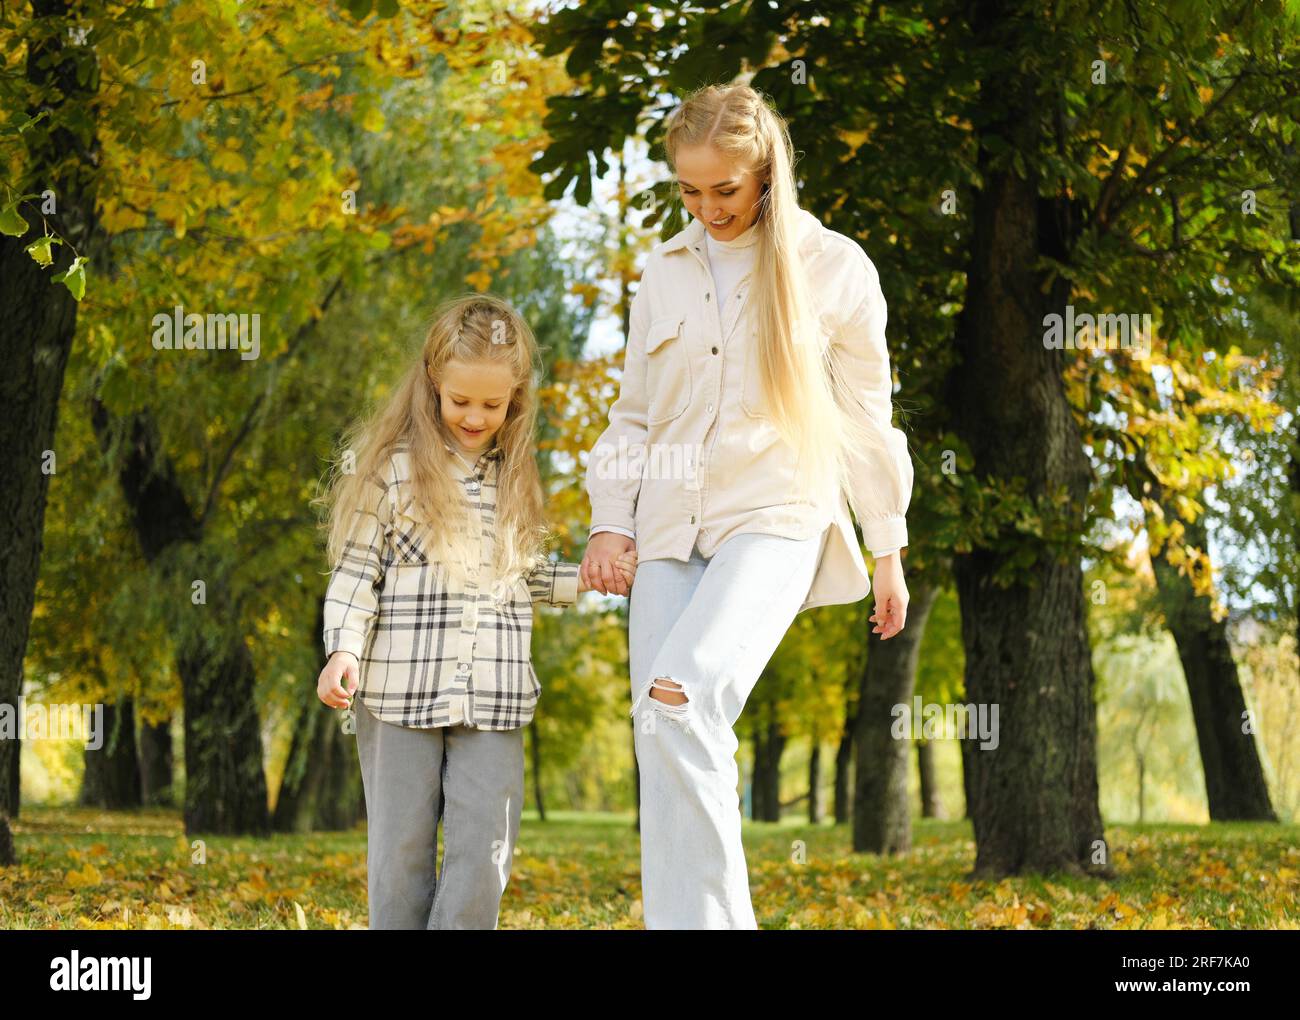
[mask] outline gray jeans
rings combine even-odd
[[[368,871],[369,925],[371,929],[496,929],[501,898],[509,878],[524,793],[523,728],[500,731],[459,726],[425,729],[402,727],[376,719],[359,699],[354,700],[357,744],[368,816]],[[441,819],[445,849],[441,874],[436,874],[438,824]]]

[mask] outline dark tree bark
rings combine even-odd
[[[971,815],[972,794],[971,789],[970,774],[967,768],[965,758],[964,752],[960,757],[960,764],[962,775],[963,797],[963,819],[970,820],[972,816]]]
[[[103,744],[97,749],[84,751],[84,774],[79,801],[82,805],[114,810],[137,808],[143,803],[140,771],[136,744],[133,699],[127,698],[116,704],[104,704],[102,724]]]
[[[821,750],[820,743],[814,735],[810,756],[808,781],[809,787],[808,798],[809,820],[810,824],[819,824],[821,820],[819,789],[820,783],[820,756]]]
[[[1033,535],[1006,525],[997,537],[954,560],[966,657],[965,687],[969,702],[998,707],[1002,724],[999,748],[985,752],[961,742],[977,850],[974,877],[992,877],[1029,871],[1079,873],[1097,868],[1092,859],[1105,838],[1098,804],[1094,688],[1080,557],[1074,552],[1060,560]],[[1063,359],[1080,353],[1045,349],[1044,326],[1048,313],[1065,314],[1070,282],[1060,275],[1046,288],[1043,272],[1035,267],[1041,255],[1068,262],[1081,215],[1080,201],[1042,198],[1032,164],[1024,177],[990,152],[990,142],[1007,151],[1034,152],[1043,147],[1042,124],[1047,120],[1034,75],[1008,68],[991,73],[981,87],[982,124],[978,160],[982,185],[974,191],[967,290],[957,328],[958,366],[950,376],[949,400],[957,432],[971,452],[980,481],[1008,490],[1020,478],[1027,497],[1051,508],[1049,494],[1062,493],[1062,523],[1082,534],[1091,472],[1062,382]],[[989,0],[971,8],[972,45],[989,49],[1011,45],[1007,5]],[[1014,564],[1017,578],[1005,586],[998,576]]]
[[[855,713],[846,712],[845,726],[839,741],[835,761],[834,808],[834,816],[836,825],[846,823],[850,816],[850,785],[852,773],[853,748],[852,735],[855,724]]]
[[[268,834],[270,827],[255,692],[255,666],[244,638],[231,623],[238,620],[237,606],[226,590],[216,563],[209,571],[199,567],[199,575],[206,583],[206,605],[192,607],[197,612],[208,611],[202,623],[182,629],[178,636],[177,665],[183,692],[186,776],[184,818],[187,833]],[[119,481],[145,561],[161,572],[159,558],[183,544],[200,545],[203,527],[194,515],[170,463],[163,455],[153,421],[145,412],[125,422],[124,448],[118,461]],[[114,431],[106,408],[96,398],[92,403],[91,421],[103,449],[113,449]],[[160,576],[160,583],[173,587],[177,598],[190,601],[190,578]]]
[[[145,723],[142,719],[139,731],[139,750],[142,803],[147,806],[170,806],[174,804],[174,765],[170,718],[156,724]]]
[[[19,208],[32,228],[23,236],[0,235],[0,351],[6,368],[0,375],[0,455],[5,483],[0,489],[0,684],[0,712],[12,711],[16,723],[30,621],[43,543],[43,528],[50,473],[57,466],[45,460],[54,450],[58,405],[76,325],[77,302],[64,285],[50,278],[71,263],[73,245],[85,257],[95,251],[95,170],[100,146],[94,133],[83,139],[60,125],[48,131],[43,123],[24,133],[28,148],[21,178],[13,182],[20,194],[52,192],[58,206],[45,218],[69,244],[55,247],[56,265],[43,268],[23,249],[44,233],[28,205]],[[69,6],[64,0],[31,0],[34,29],[30,37],[25,68],[26,81],[49,96],[43,107],[29,105],[25,112],[32,117],[47,109],[53,125],[62,124],[69,110],[87,107],[99,85],[96,68],[83,85],[77,78],[77,59],[85,50],[70,44],[65,29]],[[0,741],[0,866],[16,863],[8,820],[19,812],[21,733]]]
[[[787,741],[773,710],[768,706],[764,711],[765,723],[756,720],[754,730],[754,762],[752,808],[752,818],[761,821],[780,822],[781,806],[779,797],[780,777],[780,764]]]
[[[834,794],[834,812],[835,824],[845,824],[850,821],[852,808],[852,794],[854,749],[854,734],[856,729],[857,707],[856,694],[860,685],[860,670],[846,671],[845,686],[845,712],[843,725],[837,747],[835,761]]]
[[[1226,621],[1214,621],[1209,596],[1196,596],[1191,580],[1167,560],[1168,545],[1151,560],[1157,586],[1158,598],[1177,647],[1190,698],[1205,781],[1210,818],[1216,821],[1239,820],[1276,821],[1252,726],[1247,728],[1247,708],[1228,638]],[[1205,550],[1209,547],[1203,518],[1184,523],[1186,544]],[[1175,519],[1173,506],[1164,506],[1167,519]]]
[[[886,642],[869,629],[867,659],[862,671],[855,736],[856,764],[853,829],[854,851],[890,854],[903,853],[911,847],[911,815],[908,793],[909,739],[897,740],[893,734],[895,705],[911,706],[920,644],[938,590],[920,578],[910,581],[906,626]]]
[[[310,704],[304,703],[300,719],[295,727],[284,777],[280,787],[272,820],[272,829],[282,832],[348,831],[366,815],[354,733],[344,732],[341,712],[321,704],[313,691]]]
[[[764,820],[767,816],[768,810],[765,803],[766,791],[766,784],[760,780],[765,757],[763,732],[757,723],[753,727],[751,737],[753,748],[753,766],[750,785],[751,793],[751,819],[756,820]]]
[[[252,657],[242,637],[235,636],[214,650],[198,642],[186,642],[178,656],[184,703],[186,786],[184,817],[187,834],[210,833],[267,835],[270,829],[256,706],[253,696],[255,673]]]
[[[929,741],[921,740],[916,744],[917,761],[920,783],[921,817],[939,819],[943,818],[943,810],[935,772],[934,753],[933,745]]]

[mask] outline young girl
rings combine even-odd
[[[331,486],[328,553],[333,569],[325,599],[324,645],[329,658],[318,679],[318,696],[329,707],[348,708],[351,695],[367,811],[369,920],[371,929],[494,928],[511,867],[524,792],[522,727],[531,720],[540,688],[529,658],[533,603],[568,606],[589,587],[578,579],[578,565],[546,559],[543,494],[534,458],[536,344],[529,327],[508,304],[489,295],[471,295],[443,304],[426,336],[421,356],[373,420],[353,428]],[[636,555],[630,552],[616,563],[624,586],[632,585]],[[446,844],[441,874],[435,874],[439,819]]]
[[[797,612],[816,606],[855,602],[872,588],[845,502],[846,493],[876,562],[874,631],[889,640],[904,627],[908,599],[898,550],[907,544],[905,516],[914,479],[905,436],[891,425],[891,376],[884,334],[886,311],[875,268],[858,245],[797,206],[791,142],[783,121],[750,86],[701,89],[672,113],[664,142],[691,224],[651,252],[632,305],[629,338],[619,397],[589,460],[587,478],[594,527],[579,576],[601,591],[627,593],[616,572],[617,557],[637,544],[641,565],[628,611],[635,750],[640,765],[643,914],[647,928],[755,928],[738,812],[735,724],[752,688]],[[627,450],[642,450],[638,463],[691,466],[677,471],[611,470],[609,462]]]

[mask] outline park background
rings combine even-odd
[[[349,927],[365,923],[364,804],[352,738],[315,697],[327,570],[313,499],[341,432],[397,379],[441,298],[490,289],[523,311],[545,351],[539,457],[562,559],[580,560],[587,526],[584,461],[615,396],[630,300],[649,249],[685,224],[659,143],[664,115],[699,84],[749,81],[790,121],[804,206],[862,245],[881,273],[898,412],[916,467],[905,568],[912,600],[907,631],[884,645],[869,636],[869,601],[801,613],[740,717],[742,801],[759,922],[770,927],[1296,927],[1300,790],[1296,627],[1300,229],[1300,47],[1295,3],[730,3],[726,4],[221,3],[36,3],[3,11],[0,223],[8,378],[4,385],[7,549],[2,703],[103,704],[106,747],[87,753],[78,740],[0,742],[0,819],[14,862],[0,869],[0,926]],[[636,927],[640,915],[625,602],[588,593],[576,612],[539,609],[533,655],[544,693],[526,737],[528,810],[502,927]],[[1040,310],[1151,314],[1152,351],[1044,350]],[[155,350],[151,319],[180,305],[187,311],[260,315],[260,353]],[[940,732],[923,741],[894,739],[889,708],[999,703],[1003,730],[997,752]]]

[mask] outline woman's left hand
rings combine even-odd
[[[894,552],[875,561],[875,572],[871,582],[875,599],[870,621],[874,623],[873,632],[880,635],[882,640],[889,640],[904,628],[909,597],[903,575],[900,552]]]

